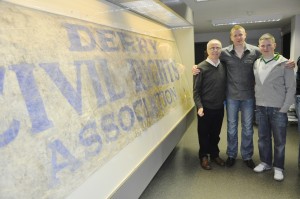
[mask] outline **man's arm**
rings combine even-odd
[[[280,110],[280,112],[282,112],[286,113],[291,105],[293,104],[295,100],[296,86],[296,80],[294,75],[294,71],[287,69],[283,69],[286,71],[284,76],[286,89],[286,95],[284,103]]]
[[[195,78],[193,90],[193,96],[194,100],[197,110],[198,115],[201,117],[204,115],[202,102],[201,97],[201,91],[200,93],[201,89],[202,79],[202,74],[197,74],[199,75],[194,76]]]

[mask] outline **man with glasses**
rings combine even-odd
[[[201,69],[201,73],[195,76],[194,83],[193,93],[195,103],[197,108],[198,130],[198,138],[200,147],[199,152],[199,156],[201,167],[206,170],[210,170],[211,166],[208,160],[208,155],[210,155],[210,160],[221,166],[225,166],[225,162],[219,157],[219,150],[218,145],[220,138],[220,133],[224,115],[224,105],[226,85],[226,70],[222,63],[220,62],[219,57],[221,53],[222,46],[220,40],[213,39],[208,42],[207,47],[207,52],[208,56],[206,60],[200,63],[197,67]]]

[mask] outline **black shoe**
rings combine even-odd
[[[255,167],[255,164],[252,159],[248,159],[250,160],[245,160],[244,162],[247,166],[248,167],[252,169],[256,168]]]
[[[230,157],[228,157],[226,161],[226,166],[228,167],[232,167],[235,163],[235,159]]]
[[[224,160],[219,157],[215,157],[217,158],[211,158],[211,161],[214,162],[220,166],[224,166],[225,164]]]

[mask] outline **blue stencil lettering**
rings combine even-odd
[[[113,113],[109,113],[111,114],[104,115],[101,120],[101,125],[102,129],[106,135],[106,141],[110,142],[113,141],[117,140],[118,137],[120,133],[119,127],[114,123],[114,115]],[[115,133],[112,133],[113,132]]]
[[[143,53],[150,54],[147,43],[146,39],[142,38],[137,38],[139,50],[140,50],[140,54],[141,53],[145,54]]]
[[[4,79],[5,75],[4,77],[5,73],[5,68],[4,67],[0,67],[0,93],[2,96],[3,92]]]
[[[116,35],[114,31],[110,30],[97,30],[98,36],[100,41],[100,47],[102,51],[108,52],[112,52],[119,51],[118,41],[117,43],[116,39]]]
[[[148,42],[152,48],[154,54],[157,54],[157,41],[155,40],[148,39]]]
[[[77,87],[76,92],[73,88],[61,71],[59,68],[59,64],[57,63],[41,63],[40,65],[46,72],[55,84],[59,89],[64,97],[66,98],[69,103],[77,112],[80,116],[82,113],[82,106],[81,85],[81,76],[80,63],[75,62],[76,68],[77,81],[76,82]]]
[[[69,50],[72,51],[89,51],[93,50],[96,46],[96,43],[92,33],[87,27],[75,24],[67,24],[68,23],[64,24],[65,29],[66,28],[71,46],[70,46]],[[82,40],[87,43],[84,45],[82,44]]]
[[[0,148],[3,147],[7,145],[14,140],[17,136],[19,132],[20,124],[20,122],[16,120],[13,120],[12,123],[11,123],[9,128],[1,134],[0,135]]]
[[[83,63],[85,63],[87,65],[88,71],[92,81],[93,88],[97,98],[97,107],[99,107],[105,105],[107,102],[104,95],[103,91],[98,75],[97,70],[96,70],[94,61],[88,60],[84,61],[78,61],[78,64]]]
[[[153,78],[151,69],[151,65],[146,64],[144,60],[140,60],[140,64],[141,63],[138,67],[137,70],[140,71],[141,76],[143,77],[142,80],[146,85],[147,86],[143,89],[147,90],[151,89],[154,85],[153,82]]]
[[[171,70],[170,65],[171,63],[170,62],[166,64],[169,74],[171,81],[172,82],[174,82],[173,74]]]
[[[166,72],[164,66],[165,62],[162,60],[156,60],[156,64],[158,69],[159,76],[161,84],[161,85],[169,83]]]
[[[52,165],[52,182],[54,185],[60,182],[56,175],[58,172],[67,167],[69,167],[69,169],[72,173],[73,172],[78,169],[81,165],[81,162],[74,157],[63,144],[60,140],[56,140],[51,143],[47,146],[51,149],[52,153],[51,163]],[[59,153],[66,161],[58,163],[57,161],[57,157]]]
[[[123,47],[123,51],[128,52],[132,52],[136,53],[137,51],[135,47],[135,43],[133,39],[132,40],[132,36],[123,32],[117,32],[118,35],[120,39],[121,43]]]
[[[148,70],[147,74],[150,75],[151,73],[151,78],[148,79],[152,79],[152,85],[153,83],[157,86],[161,85],[160,84],[160,81],[157,68],[154,61],[150,59],[150,60],[147,61],[147,66]]]
[[[99,60],[101,68],[100,68],[104,76],[104,80],[110,97],[110,101],[115,101],[124,97],[125,96],[125,92],[124,90],[117,93],[114,86],[115,85],[115,81],[114,83],[111,77],[111,74],[108,67],[107,60]]]
[[[102,148],[102,141],[101,137],[97,134],[96,133],[96,123],[94,122],[84,126],[82,130],[80,131],[79,136],[80,143],[84,146],[90,146],[96,144],[97,144],[97,146],[94,151],[87,151],[85,152],[86,158],[99,154]],[[88,135],[85,135],[86,134]]]
[[[173,98],[177,99],[177,95],[175,87],[169,89],[172,96],[172,98]]]
[[[160,104],[158,99],[154,96],[152,96],[148,98],[148,100],[151,106],[151,116],[152,118],[156,118],[159,114],[159,112],[158,105]]]
[[[9,69],[14,71],[16,74],[19,83],[20,89],[24,98],[26,105],[32,124],[32,133],[38,133],[43,131],[53,126],[52,122],[48,119],[44,106],[44,104],[37,87],[33,74],[33,65],[27,64],[21,64],[19,65],[14,65],[9,67]]]
[[[143,108],[143,100],[141,99],[136,100],[133,104],[133,109],[135,113],[136,117],[139,122],[143,122],[145,120],[145,116],[144,118],[141,113],[145,113],[145,110]]]
[[[130,131],[134,124],[135,120],[134,113],[132,109],[128,106],[125,106],[121,108],[119,112],[118,117],[119,123],[122,129],[126,131]],[[126,126],[125,122],[124,124],[124,119],[123,119],[124,117],[126,121],[127,120],[130,119],[130,123]]]
[[[165,93],[164,91],[166,99],[168,104],[171,104],[173,100],[172,95],[172,94],[169,90],[165,90]]]
[[[180,77],[178,69],[176,66],[176,64],[173,60],[170,64],[171,64],[173,71],[175,74],[174,75],[176,80],[179,80]]]
[[[160,91],[156,93],[155,96],[156,98],[159,102],[160,109],[163,110],[163,108],[167,106],[166,97],[165,99],[164,92],[162,91]]]
[[[132,78],[135,83],[135,88],[136,92],[139,92],[143,90],[146,90],[146,86],[142,80],[142,76],[136,68],[140,67],[139,66],[139,62],[136,60],[132,59],[128,59],[127,62],[129,64],[130,70],[132,77]]]

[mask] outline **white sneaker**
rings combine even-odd
[[[283,172],[282,171],[275,168],[274,171],[274,179],[278,181],[282,181],[284,178]]]
[[[272,168],[270,166],[263,162],[261,163],[253,169],[255,172],[260,173],[264,171],[270,170]]]

